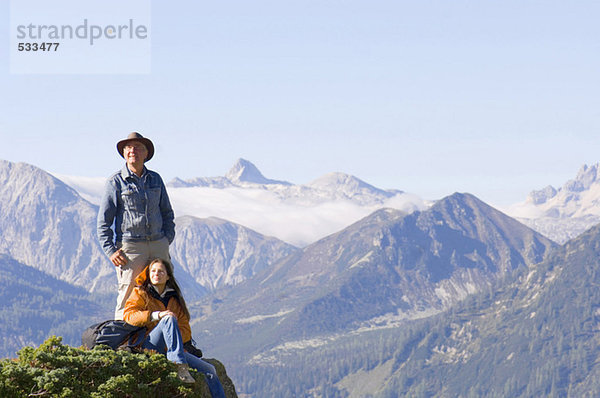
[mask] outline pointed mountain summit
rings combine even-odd
[[[264,176],[254,164],[247,160],[239,158],[225,176],[227,179],[233,183],[242,183],[265,184],[276,184],[291,185],[287,182],[268,179]]]
[[[307,184],[293,184],[286,181],[275,180],[265,177],[253,163],[240,157],[224,177],[200,177],[184,180],[177,178],[167,184],[169,188],[211,188],[210,198],[221,193],[212,189],[236,189],[235,195],[226,195],[226,199],[239,198],[241,203],[234,207],[238,208],[248,208],[246,214],[265,212],[264,208],[258,208],[253,204],[261,202],[267,205],[267,211],[271,210],[274,203],[283,205],[284,210],[290,222],[296,222],[300,217],[287,211],[296,212],[297,207],[304,214],[311,208],[315,211],[308,211],[315,219],[316,224],[330,223],[337,228],[327,228],[327,234],[339,229],[339,218],[347,218],[346,226],[378,208],[389,207],[409,212],[426,209],[431,203],[417,196],[395,189],[380,189],[352,175],[338,172],[328,173]],[[326,235],[316,233],[315,223],[305,228],[302,233],[313,235],[313,239],[298,238],[299,234],[291,241],[287,236],[277,235],[279,239],[284,239],[297,245],[306,245]],[[231,220],[255,229],[260,227],[259,223],[247,225],[247,220],[234,219],[220,212],[205,214],[189,214],[202,217],[212,215]],[[333,204],[332,212],[324,212],[322,204]],[[343,212],[348,217],[341,217],[337,212],[343,206],[347,206]],[[256,196],[256,189],[265,191],[267,195]],[[264,220],[264,214],[256,214],[255,220]],[[205,207],[211,207],[215,205],[207,203]],[[356,217],[351,214],[361,214]],[[268,233],[276,235],[273,231]]]
[[[548,186],[542,190],[532,191],[526,200],[536,205],[541,205],[546,203],[555,198],[554,208],[561,204],[565,204],[571,201],[578,201],[582,199],[581,195],[590,190],[594,186],[598,186],[600,181],[599,172],[600,164],[590,165],[592,166],[584,165],[581,167],[575,179],[569,180],[560,188],[556,189],[552,186]],[[565,215],[569,215],[569,208],[562,212]]]

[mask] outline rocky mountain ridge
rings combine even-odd
[[[343,229],[299,250],[280,241],[256,234],[241,225],[215,218],[178,217],[178,234],[184,240],[174,244],[173,259],[183,273],[186,293],[206,281],[206,291],[215,290],[212,295],[200,300],[201,293],[192,302],[194,334],[229,363],[244,358],[240,366],[268,366],[272,363],[285,364],[298,358],[307,347],[326,347],[329,342],[377,331],[399,329],[410,319],[429,318],[480,292],[492,289],[494,283],[519,269],[536,269],[535,264],[546,259],[556,245],[523,225],[468,194],[453,194],[420,211],[406,212],[395,209],[381,209]],[[93,258],[85,248],[95,242],[95,216],[97,209],[64,184],[33,166],[5,162],[0,164],[0,251],[28,265],[34,259],[39,270],[79,276],[69,281],[88,288],[90,284],[84,277],[94,276],[94,269],[76,268],[87,259]],[[432,347],[439,356],[431,357],[435,361],[462,360],[460,347],[447,348],[444,340]],[[551,275],[540,279],[531,273],[534,283],[524,302],[535,302],[536,296],[555,280]],[[578,251],[582,245],[598,246],[589,239],[569,245],[569,253]],[[589,182],[580,192],[592,191],[595,182]],[[114,283],[112,265],[106,279]],[[386,374],[390,381],[395,379],[392,367]],[[19,246],[18,239],[25,240],[27,247]],[[209,254],[203,259],[194,253],[200,252]],[[553,265],[554,270],[563,270],[565,266]],[[52,263],[57,254],[62,262]],[[211,263],[221,264],[216,271]],[[92,282],[97,289],[102,283]],[[543,203],[552,201],[556,194]],[[64,244],[73,241],[78,245]]]
[[[208,291],[212,291],[227,286],[234,286],[253,276],[268,267],[274,262],[298,250],[293,246],[272,237],[266,237],[250,229],[234,223],[214,217],[203,219],[188,216],[176,217],[176,238],[169,251],[175,263],[180,265],[195,281]]]
[[[17,260],[63,280],[90,290],[106,291],[113,287],[114,269],[99,246],[96,231],[97,208],[80,197],[77,192],[56,178],[36,167],[22,163],[14,163],[0,161],[0,247],[0,253],[5,253]]]
[[[50,275],[83,288],[91,292],[114,292],[116,280],[114,268],[99,246],[96,231],[97,207],[80,197],[76,191],[41,169],[26,164],[0,161],[0,252]],[[292,252],[294,247],[273,238],[266,237],[247,228],[223,220],[207,219],[177,218],[177,235],[171,248],[172,258],[177,265],[176,274],[182,277],[182,283],[195,298],[218,287],[231,286],[252,275],[272,262]],[[217,266],[207,270],[208,264]]]
[[[474,393],[480,396],[597,396],[600,392],[598,378],[600,367],[597,362],[600,324],[600,295],[597,288],[600,278],[600,227],[596,226],[557,249],[545,260],[522,273],[518,279],[472,300],[418,329],[414,335],[415,339],[402,358],[395,356],[396,365],[406,370],[393,372],[387,380],[388,387],[381,389],[407,395],[416,394],[415,386],[427,380],[427,395],[432,395],[467,396]],[[419,345],[424,348],[417,353]]]
[[[586,230],[600,222],[600,177],[599,172],[600,162],[591,166],[583,165],[578,172],[575,178],[568,181],[560,188],[548,186],[540,190],[535,190],[531,192],[523,203],[515,204],[508,209],[509,214],[517,218],[527,225],[557,242],[562,243],[577,236]]]
[[[444,312],[424,319],[407,322],[388,328],[285,343],[239,367],[236,386],[256,396],[291,396],[297,391],[310,391],[316,395],[384,398],[401,396],[454,397],[594,397],[600,395],[600,366],[597,360],[600,335],[600,226],[596,226],[562,246],[552,250],[544,261],[522,269],[484,291],[473,295]]]
[[[348,200],[362,205],[375,204],[381,204],[394,196],[405,194],[399,190],[383,190],[375,187],[361,180],[354,176],[338,172],[329,173],[307,184],[298,185],[283,181],[267,179],[252,162],[239,158],[229,171],[222,177],[199,177],[187,180],[174,179],[166,185],[173,188],[190,187],[203,187],[220,189],[234,187],[261,189],[275,193],[280,199],[290,202],[306,205],[312,205],[333,200]]]
[[[247,160],[240,158],[236,162],[224,176],[216,177],[198,177],[186,180],[175,178],[166,185],[173,187],[205,187],[222,188],[238,186],[242,186],[281,185],[287,186],[292,185],[290,182],[267,179],[254,164]]]
[[[446,309],[472,294],[489,288],[494,282],[520,268],[524,268],[544,259],[556,245],[546,238],[468,194],[454,194],[437,202],[428,210],[408,214],[394,209],[382,209],[337,233],[331,235],[283,259],[262,273],[231,290],[219,292],[207,300],[198,314],[203,330],[211,331],[202,338],[217,348],[234,335],[246,342],[247,355],[259,363],[273,359],[274,351],[280,357],[287,347],[309,345],[312,341],[376,329],[394,327],[406,320],[430,316]]]

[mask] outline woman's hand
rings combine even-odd
[[[161,311],[159,314],[159,319],[161,319],[166,316],[171,316],[175,318],[177,321],[177,316],[173,312],[169,310],[164,310],[166,311]]]

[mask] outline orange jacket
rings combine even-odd
[[[126,303],[124,311],[124,320],[128,323],[135,326],[145,326],[149,333],[158,323],[158,321],[152,321],[151,316],[152,312],[169,310],[176,314],[179,327],[182,336],[183,342],[187,342],[191,340],[191,330],[189,322],[189,317],[185,315],[176,297],[171,297],[166,307],[161,301],[153,297],[139,286],[133,290]],[[135,281],[139,283],[139,276]]]

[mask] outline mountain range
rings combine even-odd
[[[166,184],[176,216],[191,216],[202,219],[217,217],[248,227],[264,235],[275,237],[295,246],[302,247],[339,230],[383,207],[389,207],[409,212],[426,208],[430,204],[415,195],[398,190],[386,190],[375,187],[354,176],[339,172],[329,173],[307,184],[297,184],[265,178],[255,165],[245,159],[239,159],[223,177],[199,177],[187,180],[176,178]],[[66,182],[92,203],[98,204],[103,191],[104,178],[57,176]]]
[[[424,388],[429,395],[464,396],[571,396],[575,397],[596,396],[600,393],[598,354],[598,340],[600,336],[600,227],[596,226],[556,250],[542,262],[521,273],[513,281],[457,307],[454,312],[445,314],[420,326],[413,335],[416,339],[407,347],[403,358],[395,357],[397,367],[402,366],[404,371],[397,370],[390,375],[388,390],[401,395],[414,395],[419,388]]]
[[[9,256],[13,259],[91,292],[106,293],[114,291],[115,281],[114,266],[110,263],[99,245],[96,233],[96,220],[98,207],[82,198],[76,191],[48,173],[31,165],[0,161],[0,252]],[[222,220],[181,217],[176,219],[176,229],[178,236],[172,246],[172,259],[180,266],[176,269],[195,298],[218,287],[235,284],[279,258],[288,254],[296,248],[274,238],[265,237],[247,228]],[[188,272],[192,272],[194,276],[190,278]]]
[[[265,363],[286,357],[293,358],[298,352],[292,347],[303,347],[344,335],[397,327],[409,320],[427,317],[448,309],[471,294],[487,290],[499,280],[543,260],[557,244],[468,194],[456,193],[437,202],[429,209],[408,214],[394,209],[382,209],[337,233],[330,235],[287,257],[233,289],[222,290],[209,297],[194,317],[202,328],[194,331],[211,346],[222,351],[219,356],[233,360],[243,353],[246,360],[244,365]],[[238,340],[235,353],[229,352],[227,342],[234,338]]]
[[[176,188],[181,187],[202,187],[221,188],[236,187],[260,189],[275,193],[281,199],[293,203],[313,206],[320,203],[336,200],[347,200],[362,205],[384,204],[390,198],[405,193],[399,190],[383,190],[375,187],[361,180],[354,176],[338,172],[329,173],[307,184],[297,185],[284,181],[272,180],[265,177],[254,164],[247,160],[239,158],[224,177],[200,177],[184,181],[177,178],[167,184],[170,187]]]
[[[355,222],[380,208],[392,208],[408,212],[425,209],[435,203],[397,189],[379,189],[351,175],[336,172],[327,174],[309,183],[298,185],[265,177],[253,163],[240,158],[223,177],[199,177],[187,180],[176,178],[167,184],[176,214],[194,216],[199,218],[218,217],[249,227],[266,235],[273,236],[299,247],[308,245]],[[582,166],[574,179],[567,181],[560,189],[551,186],[531,192],[523,202],[500,208],[504,212],[558,243],[563,243],[600,222],[600,180],[598,174],[599,164]],[[58,176],[76,190],[80,195],[93,203],[98,203],[102,190],[104,178]]]
[[[173,179],[168,185],[172,187],[208,187],[223,188],[235,186],[270,185],[276,185],[291,186],[291,183],[284,181],[272,180],[265,177],[254,164],[244,159],[239,158],[228,172],[222,177],[199,177],[188,180],[183,180],[179,178]]]
[[[600,330],[600,226],[596,226],[560,247],[552,249],[542,262],[523,268],[481,292],[470,296],[448,310],[427,318],[405,322],[394,327],[368,330],[282,344],[265,354],[236,358],[246,363],[236,366],[236,387],[252,396],[318,396],[386,398],[403,396],[438,397],[592,397],[600,395],[600,366],[598,361]]]
[[[265,178],[252,163],[240,160],[225,177],[183,182],[187,186],[169,186],[169,195],[182,209],[211,203],[205,210],[236,204],[239,198],[254,199],[250,207],[264,200],[261,216],[266,221],[279,218],[281,209],[307,211],[359,210],[343,220],[361,217],[305,245],[291,245],[279,236],[260,233],[243,224],[212,215],[204,217],[177,211],[177,237],[170,250],[191,311],[194,339],[225,362],[239,389],[254,396],[392,396],[405,395],[428,396],[533,396],[600,391],[594,380],[597,353],[592,346],[597,337],[596,273],[600,231],[595,228],[561,246],[468,193],[456,193],[434,202],[426,202],[400,191],[378,189],[351,176],[334,173],[302,186]],[[49,333],[62,333],[70,344],[77,344],[79,329],[110,312],[115,281],[113,268],[100,249],[94,232],[97,207],[60,180],[31,165],[1,161],[0,166],[0,263],[6,274],[3,318],[4,355],[13,355],[19,344],[37,344]],[[540,219],[570,220],[593,216],[598,166],[585,167],[575,180],[560,188],[534,192],[518,210],[525,221]],[[215,200],[229,196],[237,195],[235,200]],[[403,209],[388,205],[401,202]],[[289,230],[300,224],[288,223]]]

